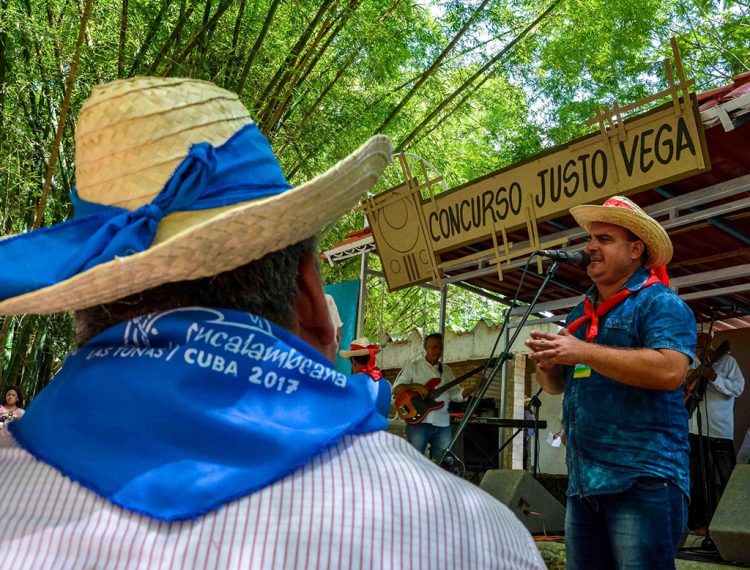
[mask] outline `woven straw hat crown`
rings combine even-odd
[[[80,197],[87,201],[117,206],[133,210],[149,202],[161,189],[178,164],[185,158],[191,145],[204,141],[216,146],[224,142],[241,127],[253,122],[247,110],[235,94],[204,81],[169,78],[144,77],[121,81],[95,87],[80,111],[76,132],[76,185]]]
[[[648,250],[647,266],[663,266],[668,264],[673,254],[673,247],[670,239],[665,229],[636,204],[624,196],[613,196],[605,201],[601,206],[595,205],[583,205],[572,207],[570,212],[581,227],[588,232],[592,223],[599,222],[621,226],[629,230],[645,243]]]
[[[172,211],[160,219],[154,240],[145,251],[129,252],[51,285],[0,301],[0,314],[43,313],[80,309],[111,301],[169,282],[202,278],[227,271],[312,236],[355,206],[359,198],[375,183],[390,160],[392,149],[389,138],[377,135],[326,172],[305,183],[277,194],[204,209]],[[76,185],[79,198],[87,202],[134,210],[153,201],[191,150],[191,145],[204,142],[218,148],[244,127],[254,123],[238,96],[209,82],[192,79],[137,77],[95,87],[80,111],[76,133]],[[249,161],[255,149],[246,150]]]

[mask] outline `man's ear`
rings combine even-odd
[[[301,338],[320,351],[327,355],[327,348],[335,344],[335,333],[331,320],[328,304],[325,297],[315,255],[313,252],[307,252],[300,260],[297,280],[298,292],[295,304],[295,311],[298,328],[297,333]]]
[[[640,258],[645,250],[645,244],[642,240],[638,239],[631,242],[631,258],[635,260]]]

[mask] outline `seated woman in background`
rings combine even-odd
[[[25,413],[21,406],[23,405],[21,393],[17,387],[11,386],[6,388],[3,400],[3,404],[0,408],[0,422],[12,421],[20,418]]]

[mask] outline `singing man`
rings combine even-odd
[[[662,226],[626,197],[614,196],[601,206],[581,205],[570,209],[578,224],[590,234],[585,250],[592,258],[586,270],[594,285],[569,315],[565,327],[558,335],[534,330],[528,342],[541,386],[550,394],[564,393],[564,422],[567,438],[568,495],[565,527],[567,569],[628,568],[674,569],[674,560],[685,525],[689,490],[687,413],[682,386],[688,365],[694,356],[696,326],[692,312],[669,287],[665,268],[673,253],[672,243]]]

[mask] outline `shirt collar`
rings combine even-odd
[[[643,286],[649,277],[650,273],[647,269],[642,266],[628,278],[623,288],[629,289],[634,292],[639,291]],[[595,283],[586,291],[585,296],[589,298],[593,304],[598,299],[598,293]]]
[[[624,288],[629,289],[634,292],[639,291],[643,286],[649,277],[649,271],[642,266],[625,282]]]

